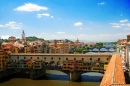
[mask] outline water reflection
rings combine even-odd
[[[0,83],[0,86],[99,86],[100,84],[100,80],[103,75],[104,74],[96,73],[91,73],[93,72],[87,73],[83,73],[81,76],[81,81],[79,82],[70,82],[69,80],[69,76],[66,74],[62,72],[53,70],[47,70],[47,72],[46,76],[44,76],[37,80],[32,80],[27,76],[18,76],[18,74],[16,78],[16,75],[13,75],[12,78],[11,78],[7,80],[2,83]]]
[[[103,74],[94,72],[88,72],[90,73],[85,73],[81,74],[81,82],[100,82],[100,81],[103,76]],[[48,70],[46,75],[46,79],[47,78],[50,80],[62,80],[69,81],[69,76],[66,74],[62,72],[53,70]]]

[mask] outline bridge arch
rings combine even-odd
[[[91,81],[100,82],[101,81],[104,74],[103,73],[93,72],[85,72],[87,73],[82,73],[81,76],[81,80],[86,81],[88,81],[93,82]]]
[[[110,52],[114,52],[116,50],[112,47],[107,50]]]
[[[97,48],[93,48],[92,51],[94,52],[98,52],[100,50]]]
[[[105,48],[101,48],[100,51],[102,52],[106,52],[108,50]]]
[[[59,75],[69,75],[65,72],[60,70],[47,70],[46,73],[54,74]]]

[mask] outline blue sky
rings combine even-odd
[[[116,41],[119,39],[126,38],[126,35],[130,34],[130,0],[0,0],[0,37],[3,38],[7,38],[10,36],[14,36],[18,38],[22,37],[21,36],[22,30],[24,30],[26,34],[26,36],[36,36],[42,38],[46,40],[53,39],[65,39],[76,40],[77,38],[82,41],[92,42],[99,41],[103,41],[101,42],[108,41]]]

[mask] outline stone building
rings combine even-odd
[[[16,41],[16,37],[12,36],[8,38],[8,41],[14,43]]]

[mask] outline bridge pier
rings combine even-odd
[[[81,72],[77,71],[70,71],[70,81],[77,81],[81,76]]]
[[[30,78],[34,80],[46,74],[46,70],[38,69],[36,70],[31,70],[30,73]]]

